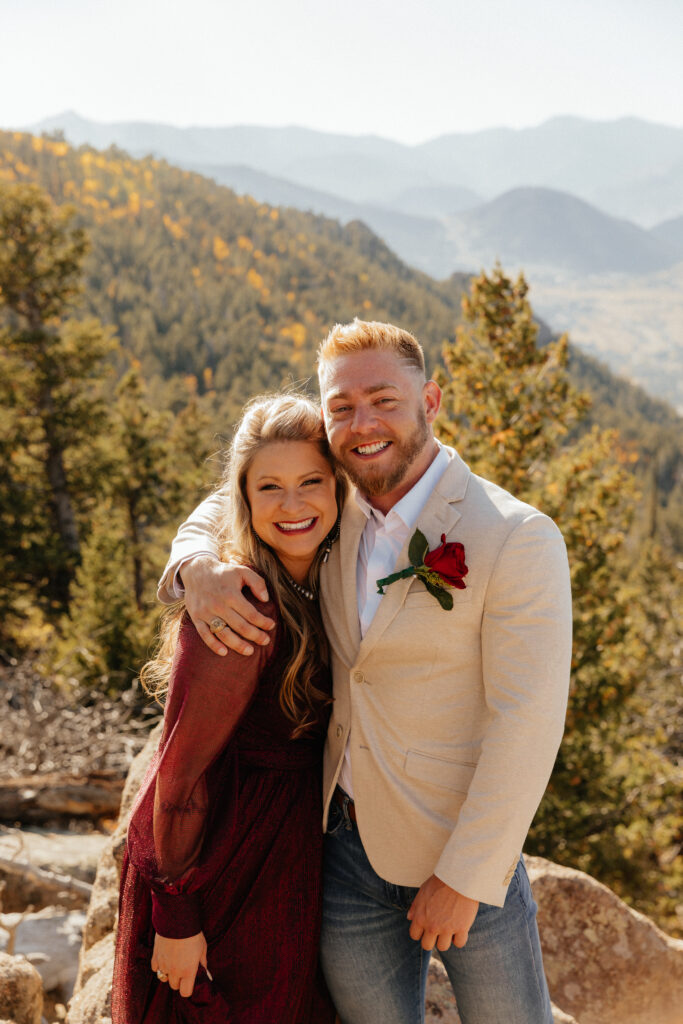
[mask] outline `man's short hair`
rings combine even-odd
[[[379,350],[392,351],[424,375],[425,371],[424,353],[421,346],[412,334],[394,325],[377,321],[369,322],[355,318],[352,323],[335,325],[318,348],[318,372],[320,376],[325,363],[336,357],[356,352],[371,350]]]

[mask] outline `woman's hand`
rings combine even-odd
[[[171,939],[156,934],[150,968],[155,972],[159,971],[168,975],[168,984],[175,990],[179,990],[181,996],[188,997],[192,994],[199,963],[208,971],[207,958],[207,946],[203,931],[193,936],[182,939]]]
[[[197,556],[183,565],[182,575],[187,611],[204,643],[217,654],[226,655],[228,647],[240,654],[248,655],[253,653],[253,644],[266,645],[270,640],[268,633],[275,625],[272,619],[262,615],[242,594],[242,587],[248,586],[256,598],[264,602],[268,601],[268,591],[262,578],[252,570],[234,563],[224,563],[210,556]],[[215,617],[221,618],[226,624],[224,628],[212,632],[209,625]]]

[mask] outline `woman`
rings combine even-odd
[[[320,924],[321,828],[320,760],[331,700],[322,626],[315,595],[319,567],[335,536],[346,484],[332,463],[317,406],[302,397],[278,396],[253,400],[246,409],[231,447],[225,481],[226,505],[223,547],[225,557],[239,558],[262,574],[278,600],[259,607],[277,622],[274,640],[247,658],[232,652],[220,658],[207,649],[181,607],[165,627],[160,654],[142,673],[147,686],[167,693],[162,739],[133,807],[123,868],[112,1008],[113,1024],[229,1024],[328,1024],[335,1016],[318,970],[317,951]]]

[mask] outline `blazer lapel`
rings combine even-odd
[[[356,578],[356,570],[360,540],[368,518],[358,505],[352,493],[347,502],[342,519],[339,543],[340,549],[341,588],[343,608],[348,634],[351,639],[354,651],[358,650],[361,638],[359,617]]]
[[[322,601],[321,606],[326,633],[329,641],[338,656],[349,666],[355,662],[361,640],[356,591],[356,566],[360,540],[366,521],[366,517],[351,494],[343,511],[339,540],[332,550],[328,564],[322,566],[320,580]]]

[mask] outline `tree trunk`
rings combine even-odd
[[[47,453],[45,465],[46,473],[50,488],[58,533],[67,551],[76,556],[80,556],[80,546],[78,530],[73,506],[69,492],[64,464],[63,451],[55,439],[54,424],[54,402],[49,384],[45,383],[41,389],[40,400],[40,412],[46,437]]]
[[[144,583],[142,561],[140,553],[141,549],[138,525],[137,508],[137,503],[134,495],[129,495],[127,504],[131,539],[131,547],[133,562],[134,584],[134,592],[137,610],[142,611],[143,607],[143,595]]]

